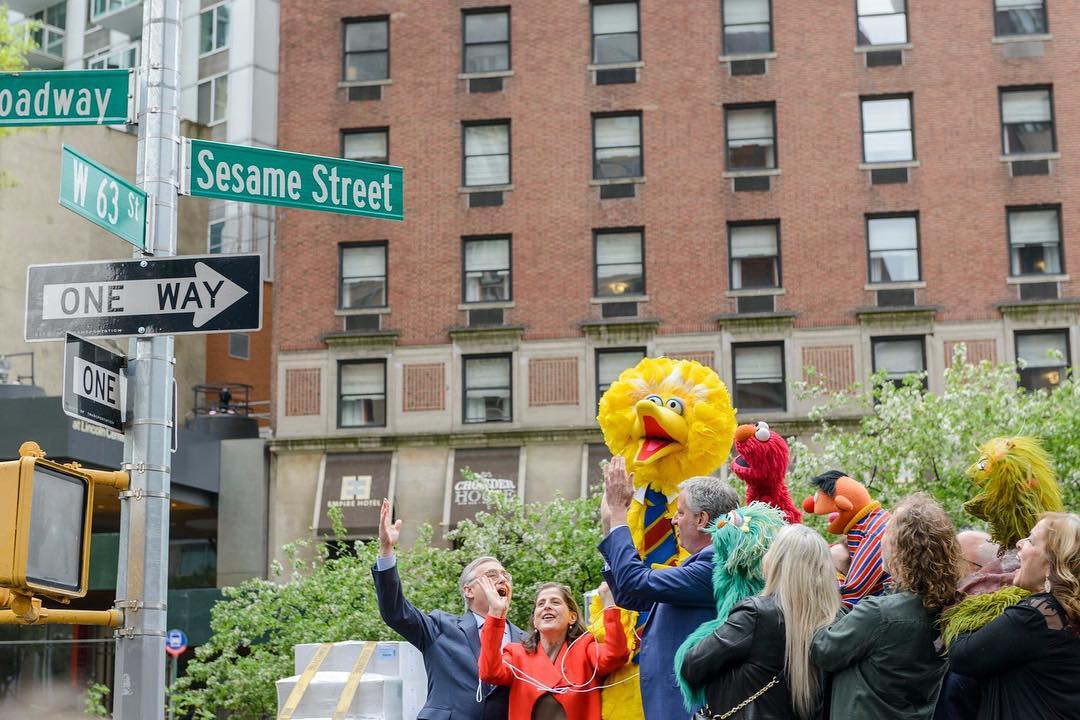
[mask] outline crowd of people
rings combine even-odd
[[[513,578],[495,557],[477,557],[460,576],[464,615],[419,611],[405,599],[393,559],[401,521],[391,522],[391,504],[383,502],[374,579],[383,620],[425,655],[429,693],[419,720],[598,720],[612,716],[601,704],[608,674],[636,662],[644,720],[672,720],[696,715],[704,720],[829,719],[995,720],[1080,718],[1080,515],[1043,511],[1014,548],[998,546],[986,532],[968,529],[959,532],[942,507],[927,494],[912,494],[886,512],[852,479],[836,471],[815,478],[816,492],[802,507],[830,518],[829,531],[847,540],[830,546],[818,532],[802,524],[785,524],[771,537],[758,569],[764,589],[739,601],[714,630],[680,653],[679,648],[703,622],[717,622],[716,565],[727,561],[713,547],[715,528],[731,523],[748,530],[737,493],[715,477],[693,477],[680,484],[673,525],[681,559],[674,567],[655,567],[643,561],[626,522],[635,491],[622,456],[606,464],[598,562],[603,561],[603,633],[589,633],[574,594],[561,584],[543,584],[532,599],[531,626],[524,632],[506,619],[513,596]],[[944,623],[968,612],[972,598],[986,618],[949,634]],[[705,705],[686,709],[680,685],[701,691]],[[634,610],[648,618],[629,632],[621,611]],[[1005,585],[1009,590],[982,596]]]

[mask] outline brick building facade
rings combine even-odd
[[[602,454],[594,418],[598,392],[640,354],[689,357],[712,365],[731,388],[742,419],[794,424],[807,413],[788,387],[812,365],[831,388],[842,388],[883,368],[892,376],[924,370],[934,391],[958,342],[975,358],[1028,361],[1024,382],[1050,385],[1080,352],[1078,258],[1080,90],[1068,80],[1080,61],[1080,33],[1063,3],[1011,0],[796,2],[780,0],[695,0],[691,2],[407,3],[386,0],[310,3],[282,0],[279,146],[291,150],[388,162],[405,168],[405,222],[399,223],[287,210],[279,211],[274,320],[274,504],[271,546],[311,532],[329,500],[323,490],[340,486],[357,535],[371,531],[377,488],[395,494],[407,529],[423,521],[450,524],[471,509],[458,471],[465,461],[530,500],[583,492]]]

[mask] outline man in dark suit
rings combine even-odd
[[[465,614],[458,616],[437,610],[430,613],[419,611],[404,597],[394,555],[402,520],[392,523],[390,502],[384,499],[380,514],[379,553],[372,571],[381,616],[385,623],[424,654],[428,691],[425,705],[418,714],[418,720],[507,720],[508,688],[479,683],[478,664],[480,645],[479,628],[486,618],[488,607],[486,595],[477,586],[477,577],[487,576],[494,582],[500,595],[508,595],[512,586],[512,578],[497,559],[483,556],[472,561],[461,574],[459,586],[465,601]],[[508,623],[503,643],[522,641],[525,633]]]
[[[615,456],[605,469],[605,495],[600,509],[605,536],[599,547],[606,561],[603,573],[619,607],[650,612],[643,631],[639,658],[640,680],[645,720],[668,720],[691,715],[683,709],[683,700],[674,673],[674,654],[689,634],[705,621],[715,619],[717,613],[712,580],[714,551],[706,527],[716,518],[737,508],[740,500],[734,490],[715,477],[693,477],[680,486],[676,513],[672,521],[679,545],[691,554],[677,567],[655,570],[647,566],[638,555],[626,518],[634,493],[631,476],[627,476],[624,458]]]

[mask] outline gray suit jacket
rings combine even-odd
[[[417,610],[404,596],[396,566],[382,571],[372,568],[377,599],[383,621],[423,653],[427,675],[428,693],[426,703],[418,715],[418,720],[507,720],[508,689],[484,683],[481,690],[482,701],[477,703],[478,661],[480,646],[479,633],[474,616],[468,610],[462,615],[454,615],[438,610],[428,613]],[[520,642],[525,634],[511,623],[510,636],[512,642]]]

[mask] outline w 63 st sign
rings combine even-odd
[[[147,196],[144,191],[92,160],[64,145],[62,149],[62,162],[60,204],[146,252],[147,225]]]

